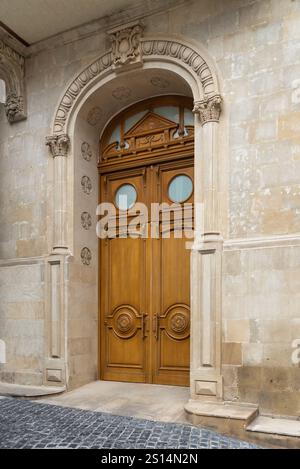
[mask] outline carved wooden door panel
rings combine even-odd
[[[127,211],[121,210],[127,202],[131,207],[136,202],[146,203],[146,173],[144,169],[101,176],[101,199],[106,202],[110,202],[116,206],[117,212],[117,219],[116,234],[100,241],[100,297],[101,335],[100,339],[101,357],[101,378],[107,380],[146,382],[148,371],[148,359],[147,355],[149,347],[145,330],[149,299],[149,293],[147,289],[147,261],[147,242],[139,235],[124,237],[126,230],[130,230],[124,217]]]
[[[161,212],[159,219],[159,239],[154,239],[152,252],[154,269],[153,270],[153,320],[152,353],[153,361],[152,370],[153,382],[157,384],[189,385],[190,343],[190,250],[186,244],[190,240],[191,229],[193,225],[193,210],[191,205],[185,205],[185,213],[183,209],[183,203],[189,204],[193,203],[193,160],[188,163],[178,163],[174,168],[174,164],[162,165],[157,172],[158,183],[156,186],[158,202],[170,204],[175,203],[173,212],[167,213],[169,209],[165,208],[165,213]],[[169,237],[167,237],[166,227],[169,215],[171,220]],[[185,220],[183,233],[180,219]]]

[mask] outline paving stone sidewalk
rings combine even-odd
[[[221,449],[249,449],[256,448],[255,445],[232,438],[227,437],[206,429],[185,424],[158,422],[83,410],[38,403],[26,400],[11,398],[1,398],[0,403],[0,448],[69,448],[95,448],[136,449],[140,448],[175,449],[179,448],[186,449],[216,448]]]

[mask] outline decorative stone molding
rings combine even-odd
[[[128,99],[131,95],[131,91],[129,88],[125,87],[118,87],[120,88],[116,88],[112,93],[112,96],[116,99],[120,101],[123,101]]]
[[[46,137],[46,144],[50,149],[51,153],[54,158],[58,156],[62,156],[66,157],[68,154],[70,144],[70,140],[68,135],[66,134],[62,134],[60,135],[50,136]]]
[[[222,99],[220,95],[216,95],[201,101],[195,101],[194,106],[193,112],[199,115],[200,121],[202,125],[208,122],[219,122],[221,110]]]
[[[196,80],[200,96],[204,99],[197,101],[197,107],[200,102],[207,103],[213,98],[220,96],[216,76],[212,68],[203,57],[196,47],[183,43],[176,39],[151,39],[146,37],[140,39],[140,50],[144,62],[155,60],[161,60],[175,64],[179,64],[189,72]],[[67,132],[69,116],[71,115],[81,94],[100,78],[114,72],[114,56],[111,50],[104,54],[83,70],[72,82],[68,87],[58,106],[54,119],[53,130],[53,134],[62,134]]]
[[[82,157],[85,161],[90,162],[92,158],[92,151],[90,146],[89,143],[85,142],[83,142],[81,146],[81,153]]]
[[[25,118],[24,115],[25,111],[24,106],[24,100],[23,96],[19,96],[15,93],[12,93],[7,95],[5,106],[5,109],[8,121],[11,123],[19,121]]]
[[[92,259],[92,255],[90,249],[86,247],[84,247],[81,252],[81,260],[84,265],[90,265]]]
[[[163,78],[158,76],[153,76],[150,81],[153,86],[155,87],[163,90],[168,88],[170,86],[170,82],[167,80]]]
[[[87,212],[82,212],[81,217],[81,224],[82,226],[85,230],[89,230],[92,225],[92,219],[91,215]]]
[[[143,31],[142,25],[138,22],[134,22],[114,29],[108,32],[112,42],[112,46],[113,66],[117,68],[121,67],[127,64],[135,64],[142,63],[141,46],[141,39]]]
[[[92,184],[91,180],[88,176],[84,175],[81,180],[81,184],[83,192],[88,195],[91,193],[92,189]]]
[[[101,120],[103,116],[103,112],[101,108],[99,107],[93,107],[89,112],[87,118],[87,122],[92,126],[96,126]]]
[[[17,122],[23,120],[27,117],[26,112],[25,85],[24,81],[25,71],[25,61],[24,57],[10,47],[1,40],[0,41],[0,77],[4,80],[6,87],[6,98],[5,109],[8,121],[11,123]]]

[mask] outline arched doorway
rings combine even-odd
[[[116,212],[116,221],[112,221],[104,239],[100,242],[100,378],[107,380],[142,382],[175,385],[189,385],[190,349],[190,252],[186,247],[187,238],[192,236],[193,223],[194,121],[191,99],[178,96],[161,96],[130,107],[114,119],[103,134],[100,145],[99,169],[100,173],[100,202],[111,203]]]
[[[49,165],[53,204],[51,216],[49,243],[52,247],[48,262],[49,298],[53,298],[57,289],[56,278],[60,279],[60,303],[48,301],[49,321],[51,333],[47,332],[48,350],[52,353],[45,362],[45,375],[54,368],[60,370],[69,388],[97,379],[99,370],[97,348],[99,327],[97,314],[99,294],[97,277],[98,267],[98,241],[93,229],[98,198],[98,187],[95,156],[98,152],[99,137],[111,118],[130,105],[151,97],[172,94],[192,97],[194,105],[194,203],[200,209],[195,211],[195,238],[191,250],[191,323],[190,386],[192,398],[222,398],[221,347],[221,309],[223,230],[226,225],[226,210],[221,211],[226,202],[224,185],[226,181],[224,167],[220,163],[220,152],[225,148],[221,138],[226,129],[220,118],[222,100],[214,67],[204,50],[199,50],[198,44],[190,44],[183,38],[167,38],[147,35],[134,42],[142,62],[133,64],[129,56],[127,65],[118,65],[115,47],[107,51],[74,77],[61,98],[55,113],[51,135],[46,140],[54,160]],[[91,215],[91,225],[85,223],[85,217]],[[59,319],[62,323],[57,322],[57,303],[60,307]],[[55,346],[61,343],[61,350],[57,353]]]

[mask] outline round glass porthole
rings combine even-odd
[[[133,185],[129,184],[125,184],[121,186],[120,186],[117,191],[115,197],[115,202],[118,209],[126,211],[133,207],[137,199],[137,194],[136,190]]]
[[[189,177],[185,175],[179,175],[175,177],[174,178],[169,185],[168,192],[169,197],[172,201],[176,203],[180,203],[184,202],[189,199],[192,194],[193,190],[193,183],[190,177]]]

